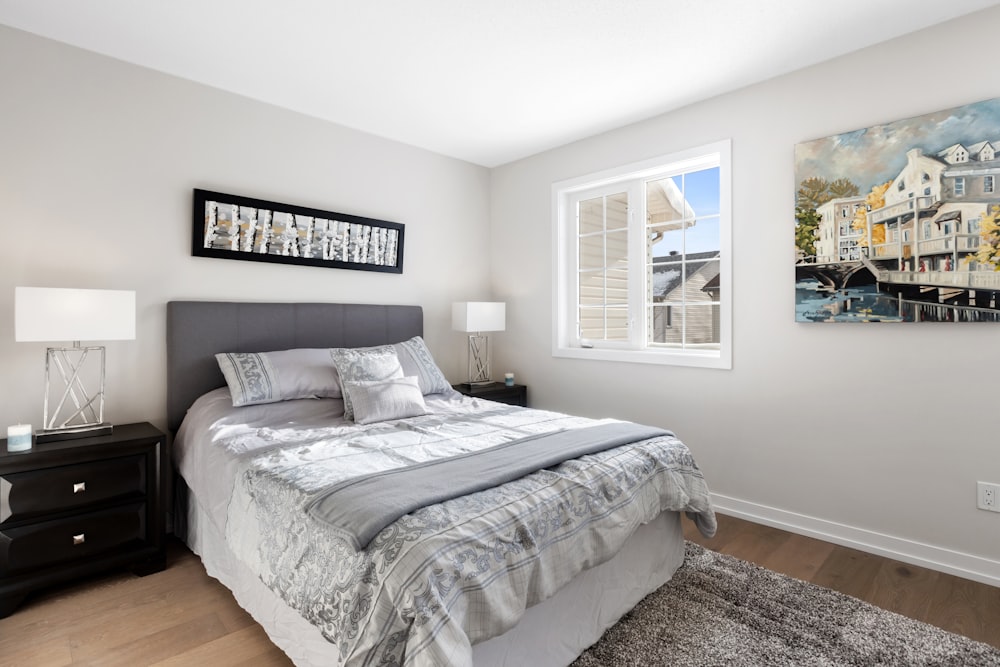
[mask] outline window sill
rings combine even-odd
[[[707,368],[732,370],[731,359],[723,356],[717,351],[690,351],[680,352],[657,349],[633,350],[568,347],[553,347],[553,357],[580,359],[599,361],[607,361]]]

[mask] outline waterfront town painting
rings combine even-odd
[[[797,144],[795,150],[796,322],[937,322],[1000,321],[1000,102],[998,98]]]

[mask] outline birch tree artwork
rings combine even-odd
[[[203,226],[196,238],[201,238],[201,246],[195,245],[193,254],[207,256],[230,256],[234,258],[394,272],[401,273],[403,225],[343,214],[336,214],[258,200],[195,190],[196,202],[195,224]]]

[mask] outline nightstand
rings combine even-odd
[[[128,566],[140,577],[165,568],[165,482],[167,458],[165,434],[146,422],[115,426],[112,434],[36,444],[30,451],[8,452],[5,439],[0,439],[0,618],[9,615],[29,592],[106,569]]]
[[[516,384],[509,387],[500,381],[481,385],[472,385],[465,383],[452,385],[455,390],[470,397],[481,398],[498,402],[525,407],[527,406],[527,386]]]

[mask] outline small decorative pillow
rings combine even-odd
[[[221,353],[215,355],[230,391],[234,407],[307,398],[340,398],[341,392],[336,373],[327,349],[294,349],[282,351],[258,353]]]
[[[382,381],[367,381],[345,382],[344,389],[345,396],[349,396],[353,407],[354,421],[359,424],[367,424],[428,414],[419,384],[418,377],[409,376]]]
[[[383,381],[404,376],[397,353],[392,345],[365,348],[331,348],[329,352],[342,385],[349,382],[370,381]],[[354,419],[353,405],[349,391],[344,393],[344,418],[349,421]]]
[[[408,340],[393,345],[397,352],[405,376],[417,376],[422,395],[451,392],[452,388],[450,384],[435,362],[423,339],[419,335]]]

